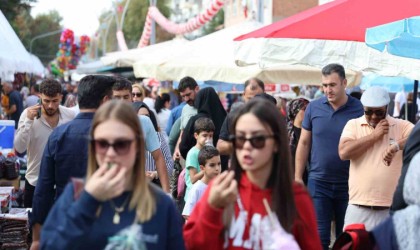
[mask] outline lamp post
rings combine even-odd
[[[34,41],[40,38],[42,38],[57,34],[62,32],[63,31],[61,28],[60,30],[56,30],[56,31],[49,32],[36,36],[35,37],[31,39],[30,44],[30,52],[32,55],[32,45]]]
[[[150,45],[152,45],[156,43],[156,24],[154,20],[155,19],[152,19],[151,28]],[[158,0],[149,0],[150,4],[150,6],[156,6],[156,1]]]

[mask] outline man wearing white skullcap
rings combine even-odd
[[[402,162],[402,150],[411,131],[414,126],[410,122],[392,117],[387,114],[390,98],[388,92],[384,89],[377,86],[373,86],[365,91],[361,98],[365,114],[361,117],[349,121],[344,128],[340,139],[339,148],[339,155],[342,160],[350,160],[349,183],[349,204],[347,208],[344,225],[359,223],[365,224],[367,230],[370,230],[389,216],[389,209],[391,205],[394,192],[401,172]]]

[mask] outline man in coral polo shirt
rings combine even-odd
[[[364,107],[364,115],[356,119],[350,120],[346,125],[342,133],[339,145],[339,155],[342,160],[350,160],[349,185],[349,204],[346,212],[345,221],[345,225],[357,223],[361,223],[365,224],[367,230],[370,230],[389,216],[389,210],[398,180],[401,173],[402,161],[402,150],[413,127],[413,124],[405,120],[397,119],[387,115],[387,111],[390,100],[388,92],[384,89],[380,87],[374,86],[365,91],[361,97],[361,101]]]

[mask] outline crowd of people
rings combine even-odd
[[[358,99],[346,93],[347,83],[344,68],[338,64],[328,64],[322,70],[320,88],[312,92],[318,99],[312,100],[302,97],[288,101],[286,107],[277,99],[265,92],[264,83],[255,77],[246,81],[241,100],[231,105],[228,114],[214,88],[200,88],[195,79],[187,76],[181,79],[177,90],[183,102],[173,106],[173,95],[164,92],[158,95],[144,85],[119,77],[88,75],[81,79],[75,91],[71,84],[64,92],[61,83],[47,78],[31,89],[32,95],[25,98],[26,108],[20,95],[9,82],[1,83],[8,103],[2,101],[6,115],[17,122],[13,149],[18,153],[28,155],[24,189],[24,206],[31,209],[29,220],[32,237],[31,249],[330,249],[333,243],[331,237],[339,239],[353,224],[363,224],[362,231],[371,236],[357,239],[362,246],[383,249],[417,249],[420,178],[419,172],[418,139],[420,128],[410,122],[388,114],[390,94],[381,87],[370,87]]]

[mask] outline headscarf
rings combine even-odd
[[[196,94],[194,105],[197,110],[197,115],[191,117],[186,126],[182,138],[180,148],[181,155],[186,159],[186,156],[189,150],[196,144],[196,140],[194,137],[194,124],[197,119],[201,117],[206,117],[211,119],[215,125],[215,129],[213,139],[213,145],[216,147],[219,136],[221,128],[226,116],[226,112],[216,92],[212,87],[207,87],[209,88],[204,88],[198,91],[197,96]]]
[[[133,107],[136,113],[137,114],[140,109],[141,108],[145,108],[147,109],[149,113],[149,117],[153,125],[156,132],[158,132],[158,125],[157,120],[153,111],[143,102],[137,101],[139,102],[136,102],[132,103],[132,107]]]
[[[216,128],[215,134],[219,135],[220,129],[224,121],[227,114],[221,102],[219,97],[216,92],[212,87],[207,87],[209,88],[204,88],[199,91],[196,95],[194,105],[197,110],[197,114],[203,114],[209,116],[213,122]]]
[[[408,205],[405,209],[397,211],[393,216],[393,223],[398,243],[399,249],[420,249],[420,176],[420,151],[411,160],[404,183],[403,193],[404,199]]]
[[[294,121],[297,115],[301,109],[306,109],[306,108],[309,103],[308,99],[302,98],[296,98],[287,103],[287,125],[289,140],[289,145],[292,146],[296,146],[297,142],[295,136],[293,126]]]

